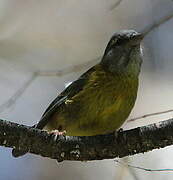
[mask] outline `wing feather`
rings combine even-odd
[[[63,105],[67,99],[69,99],[79,93],[83,89],[87,82],[90,75],[94,72],[95,68],[93,67],[90,69],[81,76],[77,80],[72,83],[59,95],[56,98],[48,107],[42,116],[41,120],[39,122],[36,126],[36,128],[42,129],[48,123],[50,118],[54,113],[58,111],[59,107]]]

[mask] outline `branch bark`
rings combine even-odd
[[[102,135],[86,137],[64,136],[59,136],[56,141],[55,141],[53,136],[44,131],[15,123],[3,120],[0,120],[0,146],[15,148],[30,152],[31,153],[59,160],[57,161],[70,160],[85,161],[94,160],[109,159],[117,157],[124,157],[129,155],[133,155],[139,153],[150,151],[157,148],[162,148],[173,144],[173,118],[168,120],[164,121],[145,126],[139,127],[129,130],[124,131],[120,131],[116,134],[114,133],[106,135]]]

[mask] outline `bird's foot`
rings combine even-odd
[[[121,128],[119,129],[114,132],[115,138],[115,143],[118,144],[120,139],[119,136],[123,131],[123,129]]]
[[[66,133],[65,129],[64,131],[55,130],[53,130],[48,133],[54,136],[54,141],[56,141],[58,136],[63,135],[63,137]]]
[[[123,130],[122,128],[119,129],[114,132],[115,137],[117,138],[120,133],[124,131]]]
[[[50,134],[59,135],[65,135],[66,133],[65,129],[64,131],[55,130],[53,130],[49,132]]]

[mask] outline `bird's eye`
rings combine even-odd
[[[117,39],[112,39],[111,42],[110,46],[115,45],[117,43]]]
[[[112,42],[112,44],[116,44],[117,40],[118,39],[113,39]]]

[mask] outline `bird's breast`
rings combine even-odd
[[[93,74],[94,77],[90,79],[88,83],[82,91],[78,94],[72,98],[74,102],[78,108],[73,117],[70,124],[68,123],[71,130],[70,135],[82,135],[86,136],[100,134],[104,134],[110,132],[119,128],[126,119],[131,111],[134,105],[136,99],[138,84],[138,78],[130,77],[127,75],[120,75],[114,76],[101,72],[103,74]],[[69,117],[70,120],[70,114]]]

